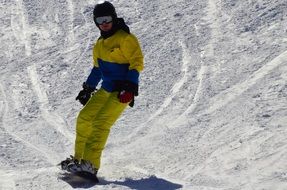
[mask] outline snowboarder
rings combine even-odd
[[[116,121],[127,106],[128,105],[133,106],[134,102],[134,96],[138,95],[139,74],[143,69],[143,55],[138,41],[135,35],[130,32],[129,28],[125,23],[123,18],[118,18],[114,6],[109,2],[106,1],[95,6],[93,13],[94,22],[99,29],[101,35],[95,44],[93,50],[93,68],[76,99],[80,101],[84,106],[77,117],[76,130],[75,151],[74,155],[60,163],[63,169],[73,173],[82,172],[89,174],[96,177],[98,171],[100,167],[101,156],[109,135],[111,127]],[[100,89],[96,91],[96,87],[102,79],[102,83]]]

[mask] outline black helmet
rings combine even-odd
[[[95,22],[95,18],[105,16],[112,16],[113,20],[116,20],[117,16],[115,9],[115,8],[110,2],[106,1],[102,2],[104,3],[100,3],[96,5],[93,12],[94,20]]]

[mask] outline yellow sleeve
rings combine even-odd
[[[94,67],[99,67],[98,62],[97,48],[98,44],[97,46],[98,43],[96,43],[93,48],[93,63]]]
[[[143,56],[139,43],[137,39],[133,34],[129,34],[125,39],[121,48],[122,52],[124,56],[128,61],[130,65],[129,68],[129,70],[137,70],[138,72],[142,71],[144,67],[143,60]]]

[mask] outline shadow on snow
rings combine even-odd
[[[128,178],[123,181],[111,181],[99,180],[103,182],[99,184],[114,184],[128,187],[132,189],[141,190],[174,190],[178,189],[182,187],[182,185],[173,183],[164,179],[158,178],[155,176],[151,176],[147,178],[137,179],[132,179]]]
[[[67,183],[74,188],[84,188],[88,189],[96,185],[102,186],[100,185],[107,185],[112,184],[116,185],[125,186],[131,189],[142,190],[174,190],[182,188],[182,185],[173,183],[164,179],[159,178],[155,176],[154,175],[147,178],[137,179],[132,179],[128,178],[122,181],[109,181],[102,178],[99,179],[101,183],[96,183],[90,180],[82,178],[78,176],[72,174],[66,173],[67,174],[62,174],[59,178]]]

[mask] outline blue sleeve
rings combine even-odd
[[[102,75],[100,69],[97,67],[93,67],[93,70],[92,68],[91,72],[86,81],[86,84],[90,87],[95,89],[98,84],[100,81],[102,77]]]
[[[136,84],[140,83],[139,82],[139,72],[137,70],[133,69],[128,71],[127,78],[126,77],[127,80]]]

